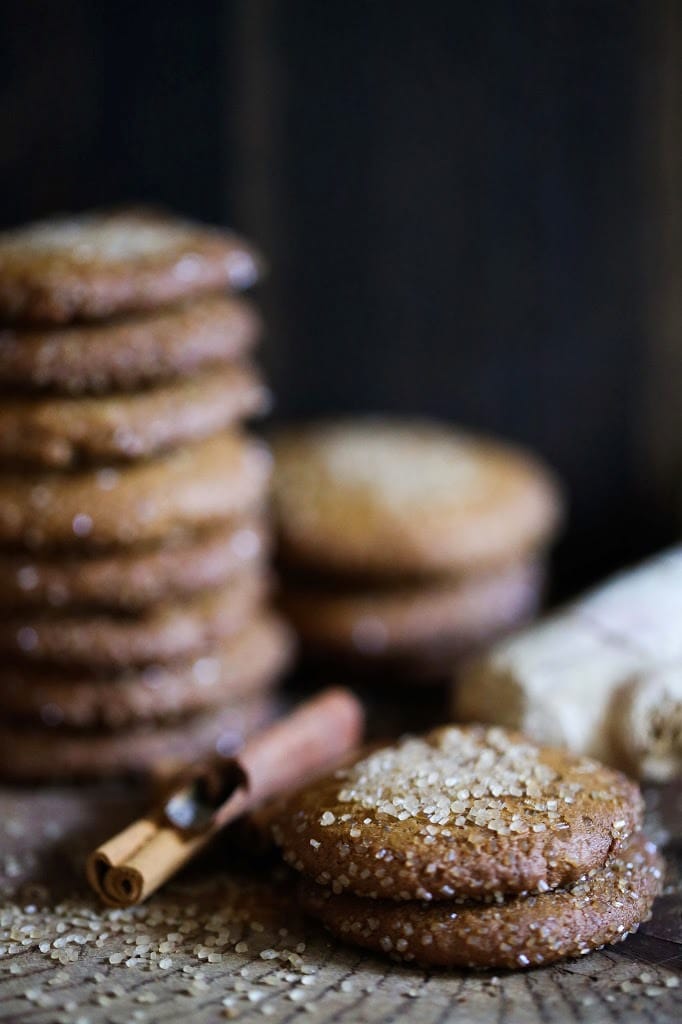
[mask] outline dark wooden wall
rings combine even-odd
[[[676,498],[681,459],[682,315],[680,311],[680,109],[682,6],[673,0],[491,0],[486,3],[263,0],[95,4],[82,0],[5,0],[0,46],[0,222],[7,224],[50,211],[132,198],[162,202],[207,219],[232,222],[255,237],[271,256],[272,273],[261,293],[271,324],[265,352],[283,417],[371,409],[436,415],[518,439],[543,453],[566,479],[573,505],[570,526],[559,555],[560,589],[570,589],[675,537],[682,519]]]

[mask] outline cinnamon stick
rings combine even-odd
[[[198,853],[222,828],[268,799],[297,788],[315,773],[331,767],[360,742],[364,725],[363,710],[358,700],[347,690],[334,688],[305,703],[289,715],[247,741],[236,757],[216,760],[185,771],[166,795],[149,813],[96,849],[87,859],[86,874],[90,885],[106,904],[116,907],[126,907],[141,903]]]

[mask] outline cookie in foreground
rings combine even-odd
[[[490,900],[529,891],[541,892],[568,885],[603,865],[641,825],[643,804],[639,788],[623,775],[594,761],[535,744],[518,733],[481,726],[448,726],[376,751],[290,797],[272,830],[287,862],[320,884],[330,885],[334,892],[395,901],[471,899]]]
[[[649,915],[662,883],[662,862],[654,845],[637,833],[606,864],[577,881],[572,887],[540,894],[514,897],[492,904],[395,902],[387,900],[370,901],[344,893],[338,896],[308,880],[301,885],[300,895],[304,909],[323,923],[337,938],[402,961],[442,967],[519,968],[538,966],[580,955],[627,938]]]

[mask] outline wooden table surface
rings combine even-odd
[[[280,1023],[309,1020],[315,1024],[404,1021],[431,1024],[455,1022],[650,1022],[657,1024],[682,1021],[682,786],[648,793],[651,827],[666,843],[668,885],[651,921],[623,944],[558,966],[515,973],[431,972],[403,967],[338,944],[298,913],[285,875],[262,864],[238,865],[224,843],[142,907],[131,911],[102,910],[82,882],[83,855],[127,821],[140,795],[117,787],[0,791],[0,1024],[135,1024],[155,1021],[201,1024],[228,1019]]]

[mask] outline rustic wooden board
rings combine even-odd
[[[46,1024],[127,1024],[162,1021],[205,1023],[227,1019],[281,1023],[308,1019],[317,1024],[398,1021],[443,1024],[448,1021],[542,1022],[670,1022],[682,1020],[682,788],[648,794],[654,830],[667,840],[670,884],[651,922],[622,945],[555,967],[514,974],[434,972],[405,968],[336,944],[297,912],[286,877],[264,865],[237,865],[224,844],[143,907],[131,912],[101,910],[82,883],[83,855],[135,812],[135,794],[119,788],[99,787],[86,789],[0,790],[0,1022]]]

